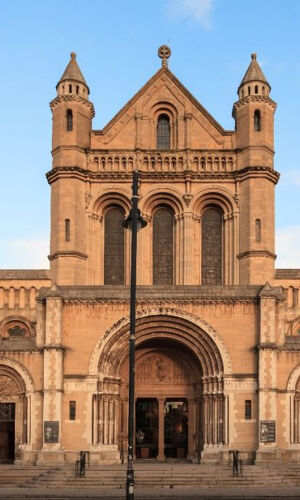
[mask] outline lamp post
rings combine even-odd
[[[126,491],[126,500],[134,500],[134,471],[133,460],[134,438],[134,427],[135,399],[134,395],[135,391],[135,337],[136,307],[136,266],[137,244],[137,231],[148,224],[141,216],[138,207],[138,173],[136,170],[133,174],[132,197],[132,202],[130,214],[122,223],[123,227],[131,230],[132,234],[131,247],[131,279],[130,302],[130,324],[129,347],[129,401],[128,424],[128,459],[127,468]]]

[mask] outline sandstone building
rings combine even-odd
[[[225,130],[189,92],[168,68],[169,48],[164,46],[158,50],[163,66],[102,130],[92,130],[93,106],[89,99],[89,88],[80,70],[74,52],[56,88],[57,95],[50,104],[53,118],[53,166],[47,177],[51,190],[51,231],[50,270],[0,270],[0,459],[26,463],[61,463],[74,461],[79,450],[90,450],[92,463],[119,462],[126,452],[128,404],[128,358],[130,251],[130,232],[122,230],[121,222],[130,210],[132,174],[137,168],[140,172],[139,207],[148,224],[138,235],[138,265],[136,371],[136,458],[144,459],[226,460],[230,449],[240,449],[247,460],[297,460],[300,456],[300,270],[275,269],[274,238],[274,192],[279,176],[274,167],[273,123],[276,105],[270,96],[271,88],[254,55],[238,90],[238,98],[232,107],[236,130]]]

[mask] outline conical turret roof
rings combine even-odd
[[[270,87],[270,85],[267,80],[262,71],[256,59],[257,55],[254,53],[252,54],[251,55],[251,61],[249,66],[243,78],[239,87],[239,88],[243,85],[250,82],[255,81],[259,81],[265,83]]]
[[[64,72],[57,85],[57,86],[62,82],[66,80],[71,80],[76,81],[80,83],[83,83],[88,89],[88,86],[84,78],[76,60],[76,54],[75,52],[71,52],[71,59],[68,64]]]

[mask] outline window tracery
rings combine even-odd
[[[167,206],[162,206],[157,209],[153,217],[153,284],[173,284],[174,266],[174,215],[172,210]]]
[[[7,339],[11,338],[28,337],[31,335],[29,328],[24,322],[17,320],[11,320],[6,323],[2,328],[1,335],[2,338],[7,338]]]
[[[204,211],[202,218],[202,246],[201,244],[202,252],[201,281],[202,285],[217,285],[222,283],[222,235],[223,215],[218,207],[209,207]]]
[[[165,114],[161,114],[158,118],[157,125],[157,149],[166,150],[170,149],[170,121],[168,115],[164,113]]]
[[[124,230],[121,224],[124,219],[124,213],[123,209],[117,206],[109,208],[105,215],[104,244],[104,284],[111,285],[124,284]]]

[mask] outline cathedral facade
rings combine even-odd
[[[180,82],[168,67],[170,49],[164,45],[158,50],[162,65],[154,75],[102,130],[92,130],[93,105],[89,99],[89,88],[80,70],[74,52],[57,86],[57,95],[50,104],[53,120],[52,169],[46,174],[51,190],[51,225],[50,270],[0,270],[0,459],[23,463],[52,464],[74,462],[80,450],[89,450],[91,463],[118,463],[125,458],[127,449],[130,280],[130,232],[123,230],[122,222],[130,210],[133,171],[139,170],[139,208],[148,225],[138,233],[137,272],[135,422],[135,460],[187,460],[198,462],[227,460],[229,451],[237,448],[247,462],[300,459],[300,270],[276,269],[274,247],[274,190],[280,176],[274,168],[273,124],[276,105],[269,95],[271,89],[253,53],[250,64],[238,89],[238,98],[232,107],[236,130],[225,130]]]

